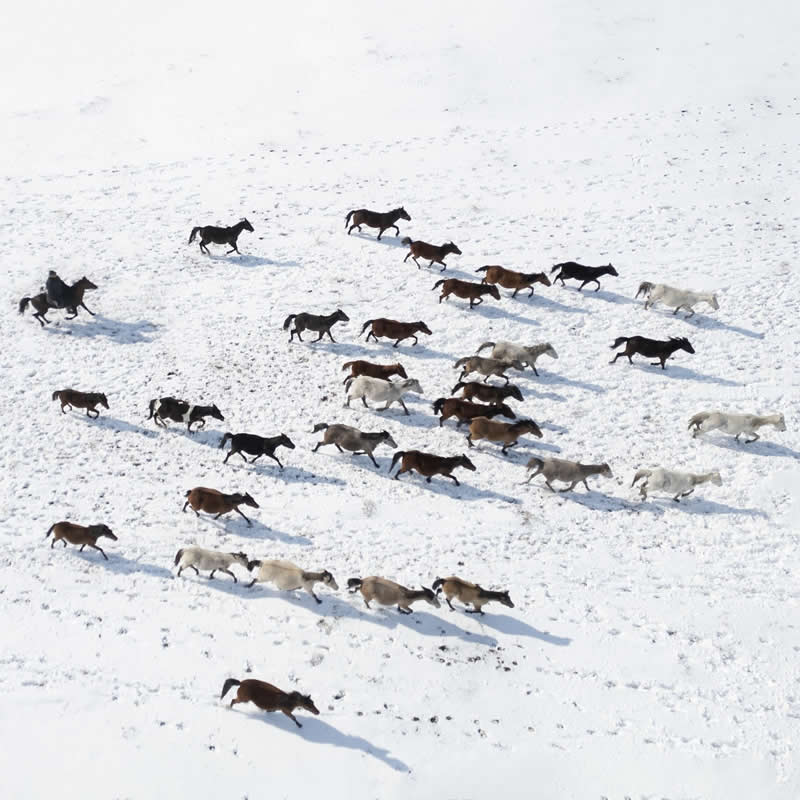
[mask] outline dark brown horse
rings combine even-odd
[[[469,309],[483,302],[483,295],[487,294],[500,301],[499,290],[494,286],[489,286],[478,283],[474,283],[457,279],[441,279],[434,284],[433,289],[435,289],[441,285],[442,287],[439,303],[444,299],[449,299],[449,295],[453,294],[463,299],[469,299]]]
[[[404,259],[404,264],[410,256],[420,269],[421,267],[417,258],[422,258],[430,261],[429,267],[436,263],[442,264],[442,271],[447,268],[443,259],[450,253],[461,255],[462,252],[452,241],[439,246],[434,245],[420,241],[413,241],[409,237],[405,237],[402,241],[402,243],[409,246],[410,250]]]
[[[45,539],[53,532],[53,540],[51,544],[51,550],[58,539],[63,541],[64,547],[69,543],[80,546],[81,553],[87,545],[101,552],[105,560],[109,560],[103,549],[97,545],[97,539],[103,537],[109,538],[116,541],[118,538],[106,524],[83,526],[65,521],[61,521],[51,526],[46,533]]]
[[[91,418],[97,418],[99,413],[95,406],[99,404],[108,409],[109,407],[106,395],[102,393],[88,393],[70,389],[54,391],[52,395],[52,400],[59,399],[61,404],[61,410],[64,414],[66,406],[86,409],[86,415]],[[95,412],[93,417],[91,412]]]
[[[510,384],[503,386],[495,386],[490,384],[478,382],[462,382],[460,380],[452,390],[453,395],[462,388],[462,398],[472,401],[476,399],[486,403],[495,404],[499,404],[510,397],[522,401],[523,397],[520,390],[517,386]]]
[[[215,514],[215,519],[231,511],[235,511],[246,520],[248,527],[252,527],[252,523],[237,506],[245,505],[255,508],[259,508],[258,504],[249,493],[238,493],[226,494],[214,489],[203,487],[196,487],[187,491],[185,495],[187,499],[182,509],[185,513],[187,505],[191,506],[199,518],[199,511]]]
[[[346,384],[349,379],[364,375],[385,380],[389,380],[391,376],[396,375],[404,379],[408,377],[406,372],[402,365],[398,363],[387,365],[376,364],[363,360],[354,360],[343,364],[342,369],[344,371],[350,368],[351,374],[342,382]]]
[[[366,225],[373,228],[380,228],[377,238],[379,241],[384,231],[393,227],[396,231],[396,236],[399,235],[399,229],[396,224],[399,218],[410,222],[411,218],[404,208],[400,207],[391,211],[381,213],[372,211],[365,209],[353,210],[348,213],[346,217],[345,227],[348,226],[351,216],[353,222],[348,231],[348,236],[355,227],[361,232],[361,226]]]
[[[651,366],[660,364],[662,369],[665,369],[665,362],[676,350],[683,350],[691,354],[695,352],[689,340],[684,337],[672,337],[667,341],[650,339],[639,336],[633,337],[618,337],[610,348],[614,349],[625,343],[625,350],[617,354],[610,364],[614,364],[619,357],[627,356],[630,364],[632,361],[632,355],[637,353],[647,357],[660,359],[655,362],[651,362]]]
[[[419,342],[415,334],[419,332],[429,335],[432,333],[425,323],[421,321],[411,322],[400,322],[384,318],[378,318],[365,322],[360,333],[363,334],[367,327],[372,326],[366,338],[368,342],[371,336],[377,341],[378,337],[383,337],[397,339],[393,347],[397,347],[401,341],[407,338],[414,338],[413,347]]]
[[[475,271],[486,273],[481,283],[497,284],[505,288],[514,289],[512,296],[513,299],[521,289],[530,289],[528,297],[533,297],[535,282],[551,287],[551,282],[545,273],[524,273],[506,269],[500,266],[483,266]]]
[[[475,471],[476,467],[464,454],[453,457],[443,457],[433,454],[424,453],[416,450],[410,451],[399,451],[394,454],[389,470],[393,468],[398,460],[402,459],[401,467],[395,475],[395,480],[399,479],[400,474],[414,470],[427,477],[426,482],[430,483],[433,476],[439,474],[451,478],[458,487],[460,483],[451,473],[457,467],[463,467],[471,471]]]
[[[72,319],[76,317],[78,307],[83,307],[91,316],[95,315],[83,302],[84,293],[89,290],[97,290],[97,286],[84,276],[66,289],[66,303],[62,306],[54,306],[49,303],[45,292],[32,296],[23,297],[20,301],[18,310],[20,314],[24,313],[29,301],[35,310],[34,316],[40,323],[41,327],[50,322],[45,315],[50,309],[64,307],[68,313],[67,319]]]
[[[432,404],[435,415],[441,415],[439,423],[440,428],[446,419],[455,416],[458,420],[457,427],[478,417],[483,416],[489,418],[500,415],[510,419],[516,419],[516,415],[509,406],[503,403],[488,405],[475,403],[459,398],[439,398]]]
[[[223,699],[231,687],[238,686],[236,695],[230,704],[230,708],[239,703],[253,702],[258,708],[268,712],[280,711],[294,721],[298,727],[303,727],[292,713],[297,708],[301,708],[310,712],[315,715],[319,715],[319,711],[309,695],[303,695],[297,691],[285,692],[271,684],[255,679],[248,679],[241,681],[229,677],[224,683],[220,698]]]
[[[244,218],[231,227],[204,226],[199,226],[192,229],[188,243],[191,244],[194,240],[198,232],[200,233],[200,250],[210,255],[207,244],[212,243],[222,245],[230,245],[232,249],[226,252],[226,255],[234,252],[239,253],[237,245],[237,240],[243,229],[253,233],[254,229],[247,219]]]

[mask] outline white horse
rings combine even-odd
[[[409,412],[402,399],[402,395],[408,392],[423,394],[423,390],[417,379],[407,379],[393,383],[385,380],[366,376],[360,376],[353,379],[349,379],[346,385],[347,399],[345,405],[349,407],[351,398],[361,398],[365,407],[369,407],[366,401],[367,397],[376,402],[385,402],[385,407],[376,410],[382,411],[386,410],[395,402],[399,402],[407,416]]]
[[[700,302],[706,302],[716,311],[719,307],[716,294],[695,292],[671,287],[665,284],[653,284],[649,282],[641,282],[636,295],[637,299],[642,294],[646,295],[645,310],[659,302],[674,308],[673,315],[681,308],[688,309],[687,319],[695,314],[693,306]]]
[[[706,473],[700,474],[678,472],[659,467],[651,469],[640,469],[636,472],[631,487],[642,477],[646,478],[639,490],[643,499],[647,499],[648,491],[658,491],[673,495],[673,500],[679,502],[679,497],[685,497],[693,492],[695,486],[706,482],[711,482],[718,486],[722,484],[721,476],[717,470]]]
[[[534,373],[538,376],[535,364],[537,359],[542,355],[546,354],[554,359],[558,359],[558,354],[549,342],[528,346],[520,346],[508,341],[499,341],[495,342],[487,341],[478,348],[477,353],[488,347],[492,347],[491,358],[510,362],[515,361],[526,364],[532,368]]]
[[[737,442],[741,434],[748,434],[752,437],[744,440],[745,445],[761,438],[755,431],[765,425],[773,425],[778,431],[787,431],[783,413],[763,416],[748,414],[734,414],[717,411],[698,413],[690,419],[688,427],[694,426],[693,438],[702,433],[721,428],[725,433],[735,436]]]

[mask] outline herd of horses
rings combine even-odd
[[[455,418],[457,429],[466,424],[468,448],[483,439],[497,444],[505,457],[524,435],[542,438],[542,428],[532,419],[518,417],[507,401],[523,401],[521,387],[511,383],[506,372],[532,370],[537,377],[536,359],[545,354],[555,359],[559,356],[549,342],[529,345],[498,341],[482,343],[475,353],[458,359],[453,367],[462,370],[450,396],[437,398],[431,406],[441,428],[446,420]],[[319,422],[311,433],[323,433],[313,450],[333,444],[341,454],[366,455],[376,468],[381,468],[373,453],[380,444],[395,450],[388,468],[395,478],[414,471],[430,483],[435,476],[445,477],[460,485],[455,469],[477,470],[465,453],[447,455],[400,449],[389,431],[362,431],[348,424]],[[441,288],[439,303],[452,295],[469,301],[470,310],[488,297],[501,300],[499,288],[512,290],[511,299],[524,289],[532,299],[536,284],[546,287],[569,280],[579,281],[578,292],[593,282],[599,292],[601,277],[620,275],[612,265],[593,267],[569,261],[553,265],[549,276],[544,272],[522,272],[495,265],[479,267],[480,283],[453,278],[437,280],[432,289]],[[457,577],[437,578],[431,588],[411,589],[384,578],[374,576],[348,580],[350,592],[360,591],[368,609],[370,600],[411,614],[411,603],[419,599],[439,608],[438,595],[443,592],[451,611],[454,597],[473,607],[467,612],[483,614],[482,605],[493,600],[514,608],[507,590],[488,590]],[[285,561],[249,560],[244,553],[226,553],[192,547],[179,550],[175,560],[179,576],[184,568],[226,573],[237,580],[230,568],[237,564],[257,574],[248,586],[267,580],[284,590],[306,589],[319,604],[312,588],[317,581],[338,588],[329,570],[310,572]],[[399,362],[382,364],[356,359],[342,364],[347,406],[351,399],[384,403],[383,412],[396,402],[409,414],[402,396],[409,392],[423,394],[422,385]],[[239,688],[230,706],[248,701],[267,711],[281,711],[300,726],[292,712],[298,708],[319,714],[309,695],[283,691],[263,681],[229,679],[223,685],[221,698],[235,685]],[[552,480],[568,484],[562,491],[570,491],[594,474],[613,478],[609,464],[585,464],[565,459],[534,457],[527,461],[528,480],[541,474],[553,492]],[[170,396],[150,400],[148,418],[161,428],[169,422],[185,423],[189,432],[204,428],[206,418],[226,419],[216,404],[200,405]],[[631,485],[644,478],[640,492],[644,500],[650,491],[668,492],[677,501],[703,482],[722,483],[718,472],[691,474],[657,467],[638,469]],[[752,436],[745,443],[758,439],[757,429],[768,424],[785,431],[784,415],[734,415],[715,411],[696,414],[689,423],[695,435],[715,429]],[[224,464],[236,453],[246,462],[265,456],[284,468],[275,451],[280,447],[295,450],[295,444],[284,432],[276,436],[225,432],[218,447],[230,446]],[[248,492],[227,493],[204,486],[187,490],[183,507],[219,517],[233,511],[252,524],[239,506],[260,508]],[[687,338],[680,336],[663,341],[637,336],[619,336],[610,347],[625,346],[610,363],[639,354],[666,370],[666,360],[679,351],[696,352]],[[360,333],[368,339],[393,341],[393,349],[411,338],[413,347],[420,343],[417,334],[434,335],[424,320],[403,321],[377,317],[364,322]],[[645,294],[647,308],[658,302],[695,314],[693,306],[702,300],[717,310],[717,296],[643,281],[636,295]],[[290,332],[290,344],[308,330],[333,342],[332,325],[350,320],[342,308],[324,316],[304,311],[287,315],[282,327]],[[83,526],[64,521],[50,527],[54,540],[95,549],[108,558],[96,542],[100,538],[118,539],[105,524]],[[208,244],[229,246],[226,254],[239,253],[237,241],[242,232],[255,230],[246,218],[230,227],[200,226],[191,229],[189,244],[199,235],[200,252],[210,254]],[[412,218],[402,207],[383,213],[362,209],[350,211],[344,219],[348,234],[365,226],[378,229],[378,239],[389,229],[401,234],[396,222]],[[408,254],[421,270],[420,259],[446,270],[446,256],[463,254],[452,240],[439,246],[405,237]],[[52,393],[62,409],[81,408],[92,418],[99,416],[98,406],[109,409],[107,395],[68,388]],[[93,315],[83,302],[84,292],[98,288],[85,277],[68,287],[64,308],[71,320],[81,307]],[[45,292],[20,300],[20,314],[31,304],[41,327],[50,322],[45,314],[52,309]],[[464,381],[472,372],[484,377],[479,381]],[[504,385],[489,383],[490,378],[502,378]],[[486,348],[492,348],[490,358],[479,355]]]

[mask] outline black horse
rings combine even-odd
[[[626,343],[625,350],[617,354],[610,364],[614,364],[620,356],[627,356],[630,364],[632,361],[632,355],[637,353],[646,357],[657,358],[660,361],[651,362],[652,366],[660,364],[662,369],[665,369],[665,362],[676,350],[684,350],[691,354],[696,353],[689,340],[684,337],[672,337],[667,341],[651,339],[639,336],[632,337],[618,337],[610,348],[615,349],[623,343]]]
[[[283,329],[288,330],[292,320],[295,320],[294,327],[291,332],[289,341],[291,342],[296,334],[302,343],[301,333],[307,329],[320,334],[315,341],[320,341],[326,333],[329,337],[331,341],[335,342],[331,334],[331,327],[338,321],[346,322],[350,319],[340,308],[331,314],[322,316],[306,313],[292,314],[287,317],[283,324]]]
[[[187,422],[187,431],[192,432],[191,426],[195,423],[198,427],[205,427],[205,417],[210,416],[224,422],[224,417],[216,405],[206,406],[191,405],[187,402],[173,397],[164,397],[150,400],[148,419],[153,418],[156,425],[167,428],[164,420],[168,419],[177,422]]]
[[[84,276],[70,286],[66,286],[62,291],[64,303],[60,305],[54,305],[48,300],[47,293],[43,292],[31,297],[23,297],[19,303],[19,313],[23,314],[29,302],[35,310],[34,316],[39,322],[42,327],[51,321],[44,316],[51,308],[64,308],[68,313],[67,319],[72,319],[76,317],[78,307],[83,307],[91,316],[95,315],[83,302],[84,293],[88,290],[95,290],[99,288]]]
[[[226,464],[231,455],[238,453],[246,462],[247,460],[242,451],[255,456],[250,463],[255,462],[258,458],[264,455],[276,461],[282,471],[283,465],[274,453],[280,445],[295,450],[295,445],[286,434],[273,437],[263,437],[253,434],[241,433],[237,434],[225,433],[218,447],[223,448],[230,439],[231,445],[230,451],[222,462]]]
[[[243,229],[253,233],[254,229],[247,219],[245,218],[240,221],[231,227],[199,226],[192,229],[188,243],[191,244],[194,240],[197,233],[200,233],[200,245],[201,252],[211,255],[206,245],[210,243],[222,245],[230,245],[232,249],[226,252],[226,255],[233,252],[240,253],[237,246],[237,240]]]
[[[349,223],[352,215],[353,222],[348,231],[348,236],[355,227],[361,232],[361,226],[366,225],[373,228],[379,228],[379,233],[376,239],[380,240],[384,231],[393,227],[396,231],[396,236],[400,234],[396,223],[400,218],[410,222],[411,218],[404,208],[400,207],[391,211],[381,213],[363,209],[353,210],[348,213],[346,217],[345,228]]]
[[[551,269],[551,273],[560,270],[559,274],[555,277],[554,282],[560,280],[565,287],[565,279],[573,279],[582,281],[579,291],[587,284],[593,282],[597,284],[595,292],[600,290],[600,284],[598,278],[604,275],[619,276],[612,264],[598,267],[585,266],[574,262],[565,262],[556,265]]]

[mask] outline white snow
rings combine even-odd
[[[33,0],[9,10],[0,34],[3,273],[0,494],[0,776],[3,797],[402,797],[687,798],[795,798],[800,796],[798,631],[800,479],[798,417],[798,116],[797,7],[774,1],[652,5],[615,0],[604,3],[306,3],[290,5],[131,2],[58,5]],[[469,450],[452,419],[440,429],[430,404],[456,384],[455,360],[499,339],[525,344],[550,341],[560,357],[511,376],[526,398],[512,407],[541,424],[543,439],[526,438],[506,457],[486,441],[468,453],[478,471],[457,470],[461,489],[445,478],[388,480],[389,449],[375,451],[380,467],[329,447],[312,454],[317,421],[389,431],[400,447],[453,455]],[[551,286],[468,309],[457,297],[439,305],[431,286],[442,275],[472,279],[485,263],[538,272],[567,259],[617,267],[598,293]],[[511,593],[515,609],[489,604],[484,618],[418,604],[412,616],[365,606],[345,589],[347,577],[380,575],[415,587],[451,573]],[[341,590],[287,593],[218,576],[173,575],[175,551],[190,544],[331,570]],[[342,363],[355,358],[401,363],[425,391],[382,413],[344,404]],[[302,730],[285,717],[218,700],[227,677],[253,677],[311,694],[322,714],[298,713]],[[15,304],[38,291],[51,267],[72,282],[85,274],[98,285],[75,321],[54,310],[45,331]],[[637,468],[658,465],[696,473],[718,468],[724,481],[678,503],[657,496],[642,504],[630,482]],[[526,478],[524,463],[535,453],[610,465],[615,475],[557,496]],[[687,419],[703,409],[786,415],[787,432],[764,427],[760,441],[744,446],[717,432],[692,440]],[[688,336],[697,354],[677,353],[664,372],[640,357],[608,366],[616,336]],[[226,417],[191,435],[177,422],[159,430],[147,418],[148,400],[165,395],[218,406]],[[643,280],[718,292],[719,311],[702,306],[691,320],[633,298]],[[197,485],[251,493],[261,506],[219,519],[180,512],[186,490]],[[49,546],[44,531],[57,520],[109,524],[120,540],[101,542],[108,555]],[[216,448],[224,431],[290,435],[297,447],[251,465]],[[290,343],[280,324],[290,312],[330,313],[340,306],[352,320],[332,328],[337,343]],[[241,256],[203,255],[186,241],[193,225],[232,224],[244,215],[256,229],[239,237]],[[345,234],[344,215],[352,208],[388,209],[403,204],[411,216],[398,237]],[[429,324],[418,346],[364,343],[360,325],[381,315]],[[403,262],[405,236],[460,246],[444,274]],[[96,420],[60,411],[50,394],[67,386],[106,393],[111,407]]]

